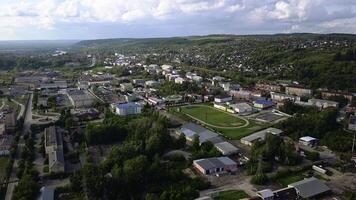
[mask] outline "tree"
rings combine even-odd
[[[13,198],[15,200],[24,200],[35,199],[40,189],[40,185],[33,179],[35,178],[30,175],[24,175],[20,180],[15,188]]]
[[[48,96],[47,102],[48,106],[53,109],[56,107],[57,103],[56,96],[50,96],[49,98]]]
[[[179,138],[177,140],[177,147],[180,148],[184,148],[186,145],[186,138],[184,134],[182,132],[179,136]]]

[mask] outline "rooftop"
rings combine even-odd
[[[310,198],[315,196],[326,192],[330,190],[330,188],[321,181],[318,179],[314,177],[310,177],[312,178],[305,179],[301,181],[293,183],[287,186],[296,188],[296,189],[301,197],[304,198]]]

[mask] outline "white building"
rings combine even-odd
[[[136,103],[124,103],[126,104],[122,104],[116,105],[115,113],[122,116],[131,115],[133,115],[140,114],[142,110],[142,106]]]
[[[225,103],[231,101],[232,101],[232,97],[230,96],[217,96],[214,98],[214,102],[219,103]]]
[[[251,107],[249,104],[245,103],[239,103],[237,104],[231,104],[230,107],[237,113],[249,113],[253,111],[252,105]]]

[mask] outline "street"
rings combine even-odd
[[[18,180],[17,175],[17,171],[18,161],[20,160],[21,150],[25,144],[25,142],[23,138],[24,134],[26,134],[30,131],[32,120],[32,105],[33,93],[31,93],[29,97],[29,101],[28,101],[26,106],[24,119],[23,130],[22,128],[20,139],[19,139],[17,151],[15,157],[12,171],[11,175],[9,179],[10,182]],[[15,186],[17,185],[17,181],[13,183],[9,183],[7,189],[6,193],[5,200],[11,200]]]

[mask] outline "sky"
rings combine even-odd
[[[356,0],[0,0],[0,40],[38,40],[71,39],[125,38],[139,38],[218,34],[264,34],[301,32],[324,33],[356,33]]]

